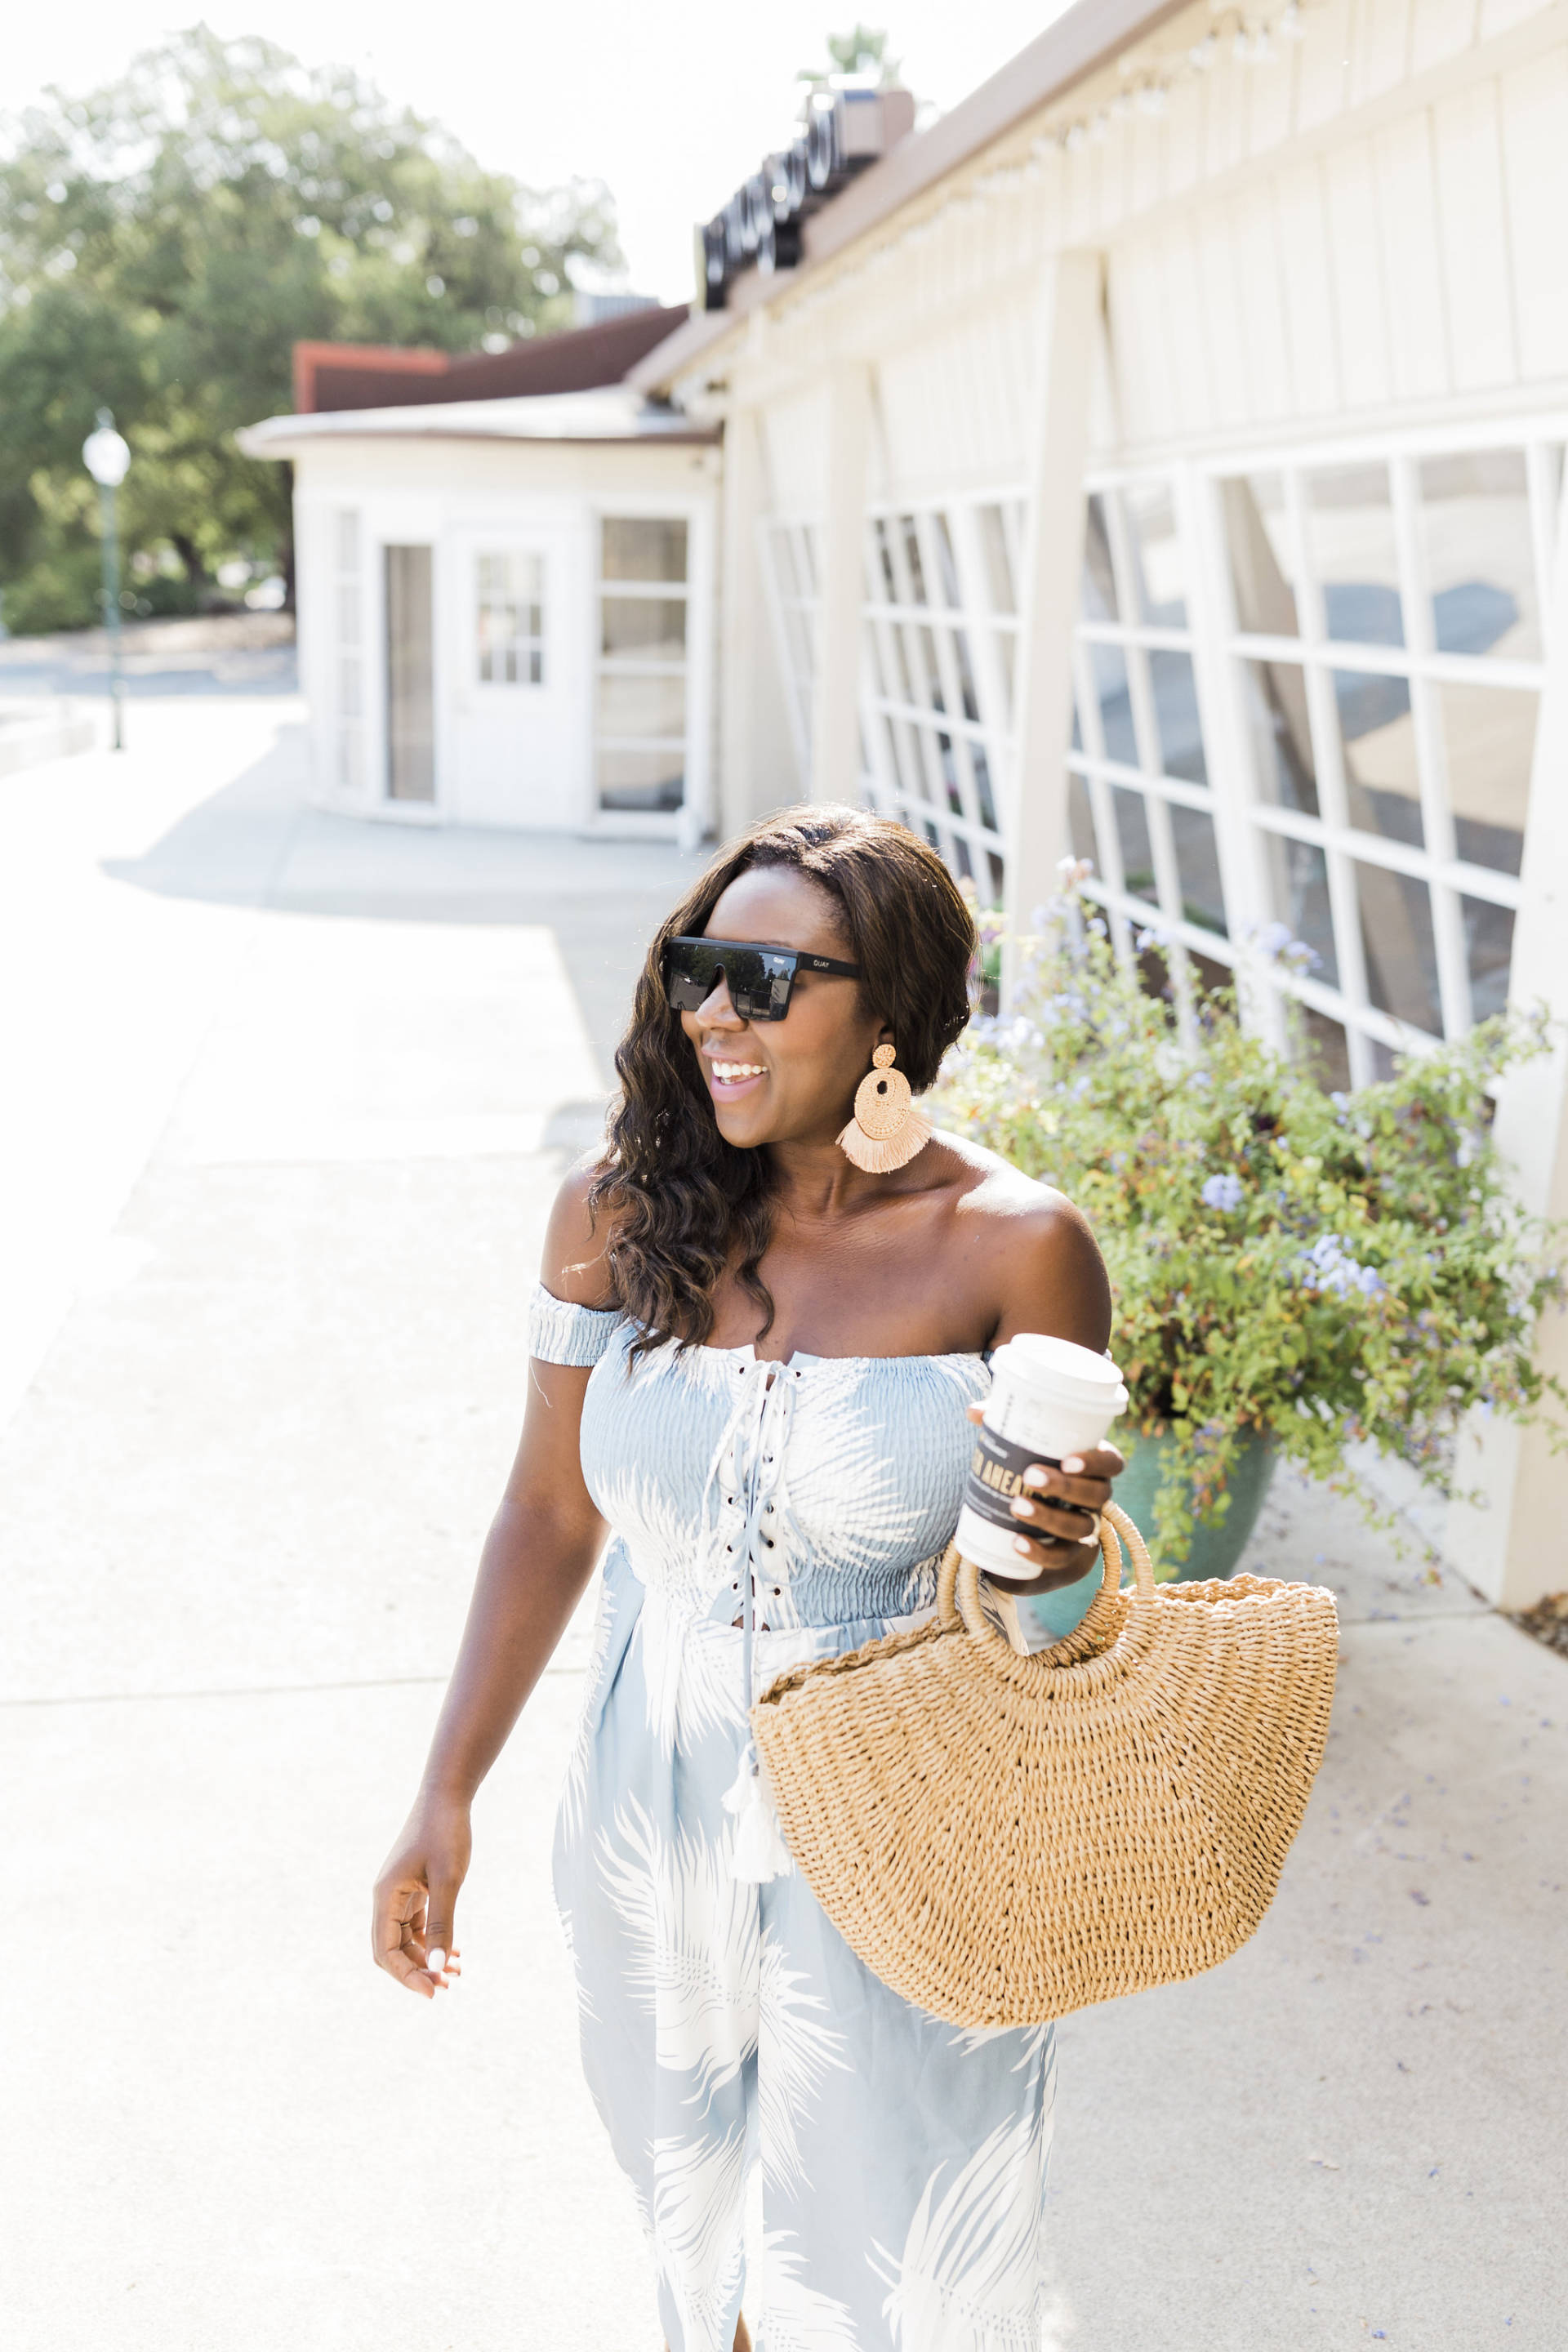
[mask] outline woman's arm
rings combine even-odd
[[[990,1343],[994,1349],[1023,1331],[1044,1333],[1101,1352],[1107,1347],[1111,1323],[1110,1288],[1103,1262],[1086,1219],[1061,1194],[1034,1184],[1012,1198],[993,1231],[998,1244],[994,1255],[996,1317]],[[1017,1580],[987,1573],[987,1582],[1025,1595],[1059,1587],[1086,1576],[1099,1556],[1099,1515],[1110,1496],[1110,1484],[1126,1465],[1116,1446],[1107,1444],[1057,1468],[1037,1464],[1023,1474],[1034,1495],[1014,1503],[1021,1553]],[[970,1416],[978,1423],[984,1409],[976,1406]]]
[[[431,1998],[445,1972],[426,1964],[432,1952],[452,1956],[453,1908],[470,1858],[470,1804],[552,1654],[592,1573],[605,1531],[583,1479],[579,1451],[581,1412],[589,1370],[533,1361],[522,1433],[510,1477],[485,1543],[462,1641],[415,1807],[377,1882],[373,1906],[373,1951],[377,1963],[411,1990]],[[603,1287],[602,1243],[587,1228],[584,1175],[578,1171],[563,1185],[552,1219],[541,1276],[548,1289],[578,1304],[598,1305]]]

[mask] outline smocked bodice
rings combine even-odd
[[[748,1561],[754,1569],[759,1617],[776,1630],[900,1615],[931,1604],[935,1566],[956,1524],[973,1436],[964,1408],[985,1396],[990,1379],[979,1356],[828,1359],[798,1352],[784,1364],[758,1360],[752,1348],[661,1348],[631,1362],[637,1327],[623,1316],[567,1306],[538,1290],[531,1317],[531,1352],[545,1360],[594,1365],[583,1407],[581,1449],[585,1483],[640,1582],[696,1613],[731,1623]]]

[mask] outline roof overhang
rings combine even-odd
[[[1188,4],[1190,0],[1076,0],[1033,42],[929,130],[906,137],[802,226],[802,263],[793,269],[764,275],[754,270],[731,282],[726,310],[694,314],[629,371],[626,383],[647,393],[663,392],[738,329],[752,312],[785,299],[837,254],[866,236],[1127,47]]]
[[[708,444],[719,439],[717,428],[701,425],[626,384],[575,393],[274,416],[240,429],[235,438],[244,454],[260,459],[287,459],[312,447],[346,441],[477,441],[611,446]]]

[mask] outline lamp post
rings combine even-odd
[[[111,412],[106,406],[97,412],[96,428],[84,444],[82,454],[88,470],[100,487],[101,513],[102,604],[110,653],[110,688],[113,713],[113,749],[123,750],[120,570],[116,493],[129,468],[131,452],[125,440],[115,428]]]

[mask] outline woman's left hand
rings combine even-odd
[[[1089,1573],[1100,1559],[1100,1514],[1110,1498],[1111,1483],[1125,1467],[1124,1458],[1114,1445],[1103,1444],[1089,1452],[1065,1458],[1059,1468],[1038,1463],[1025,1469],[1022,1481],[1029,1493],[1016,1499],[1011,1507],[1017,1528],[1016,1545],[1020,1559],[1016,1577],[1002,1576],[987,1569],[985,1581],[1002,1590],[1023,1594],[1044,1592],[1074,1582]],[[982,1405],[970,1405],[967,1416],[978,1425],[984,1418]]]

